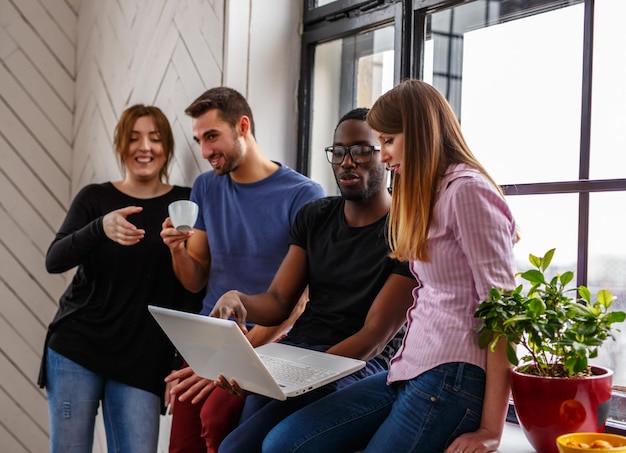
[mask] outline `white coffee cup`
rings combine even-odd
[[[191,231],[197,218],[198,212],[198,206],[195,202],[188,200],[179,200],[171,203],[168,207],[169,215],[174,226],[178,231],[185,232]]]

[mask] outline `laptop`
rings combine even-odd
[[[364,367],[364,361],[274,342],[253,348],[237,324],[233,321],[154,306],[148,306],[149,311],[196,374],[204,378],[215,380],[221,374],[229,380],[234,379],[242,389],[279,400],[283,400],[302,394],[348,375]]]

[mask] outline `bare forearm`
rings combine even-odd
[[[381,353],[393,335],[390,337],[379,338],[377,339],[365,331],[362,330],[344,340],[330,348],[327,352],[330,353],[343,356],[367,361],[375,357]]]
[[[255,325],[246,335],[246,337],[253,347],[257,347],[276,340],[285,332],[280,326],[267,327],[259,325]]]
[[[301,296],[296,306],[292,311],[288,318],[277,326],[272,326],[270,327],[258,325],[251,329],[247,335],[247,337],[251,344],[255,347],[274,341],[280,337],[290,329],[302,313],[308,301],[308,287]]]
[[[184,248],[178,251],[172,251],[172,262],[174,273],[182,285],[189,291],[196,293],[200,291],[206,286],[208,278],[208,269],[206,269],[190,256]]]
[[[493,433],[499,439],[502,433],[508,407],[510,394],[510,379],[511,367],[506,356],[505,347],[505,342],[501,341],[493,353],[489,352],[487,358],[487,372],[485,394],[481,419],[481,428]]]
[[[239,297],[247,311],[247,321],[267,327],[277,327],[284,323],[290,316],[289,306],[285,304],[281,304],[277,298],[272,293],[263,293],[252,295],[248,295],[238,292]]]
[[[386,346],[406,321],[405,312],[413,303],[412,290],[415,285],[415,279],[397,274],[392,274],[376,297],[370,308],[362,328],[357,332],[329,349],[329,353],[365,360],[369,360],[381,353]]]

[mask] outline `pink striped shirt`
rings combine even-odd
[[[515,223],[507,204],[489,181],[476,170],[464,164],[456,164],[449,167],[442,181],[434,208],[427,242],[430,262],[412,261],[410,267],[418,282],[418,286],[413,290],[414,303],[407,313],[408,327],[402,346],[391,362],[388,383],[411,379],[441,364],[452,362],[463,362],[473,364],[485,369],[488,349],[481,350],[478,345],[476,331],[477,321],[473,315],[479,303],[487,298],[491,287],[511,289],[516,286],[513,248],[516,238]]]

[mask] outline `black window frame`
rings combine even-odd
[[[385,23],[396,22],[396,43],[395,76],[396,82],[408,77],[421,78],[424,43],[427,35],[426,25],[428,14],[478,0],[337,0],[324,6],[316,7],[315,0],[304,0],[303,25],[299,95],[298,143],[297,170],[306,175],[310,175],[309,166],[311,123],[312,80],[315,45],[364,31]],[[579,174],[576,180],[506,185],[502,186],[507,196],[517,196],[547,194],[578,194],[579,201],[578,222],[577,267],[576,271],[577,285],[587,285],[588,275],[590,194],[617,191],[626,192],[626,178],[604,179],[590,179],[591,125],[592,102],[594,12],[595,0],[533,0],[534,12],[540,12],[577,3],[584,3],[583,62],[582,75],[579,157]],[[626,425],[620,422],[608,421],[606,431],[626,435]],[[615,403],[621,408],[626,407],[626,397],[614,394]],[[515,422],[514,412],[510,410],[507,419]]]
[[[298,90],[298,106],[297,163],[296,170],[305,175],[310,175],[311,129],[312,118],[311,103],[313,95],[313,82],[312,77],[315,54],[315,47],[319,44],[391,24],[395,22],[395,53],[399,55],[406,50],[406,46],[402,46],[404,17],[401,0],[377,0],[373,1],[353,0],[341,0],[314,9],[315,0],[305,0],[305,6],[303,23],[304,29],[302,34],[300,78]],[[395,82],[407,77],[409,73],[401,64],[402,59],[396,58],[395,62],[394,75]]]

